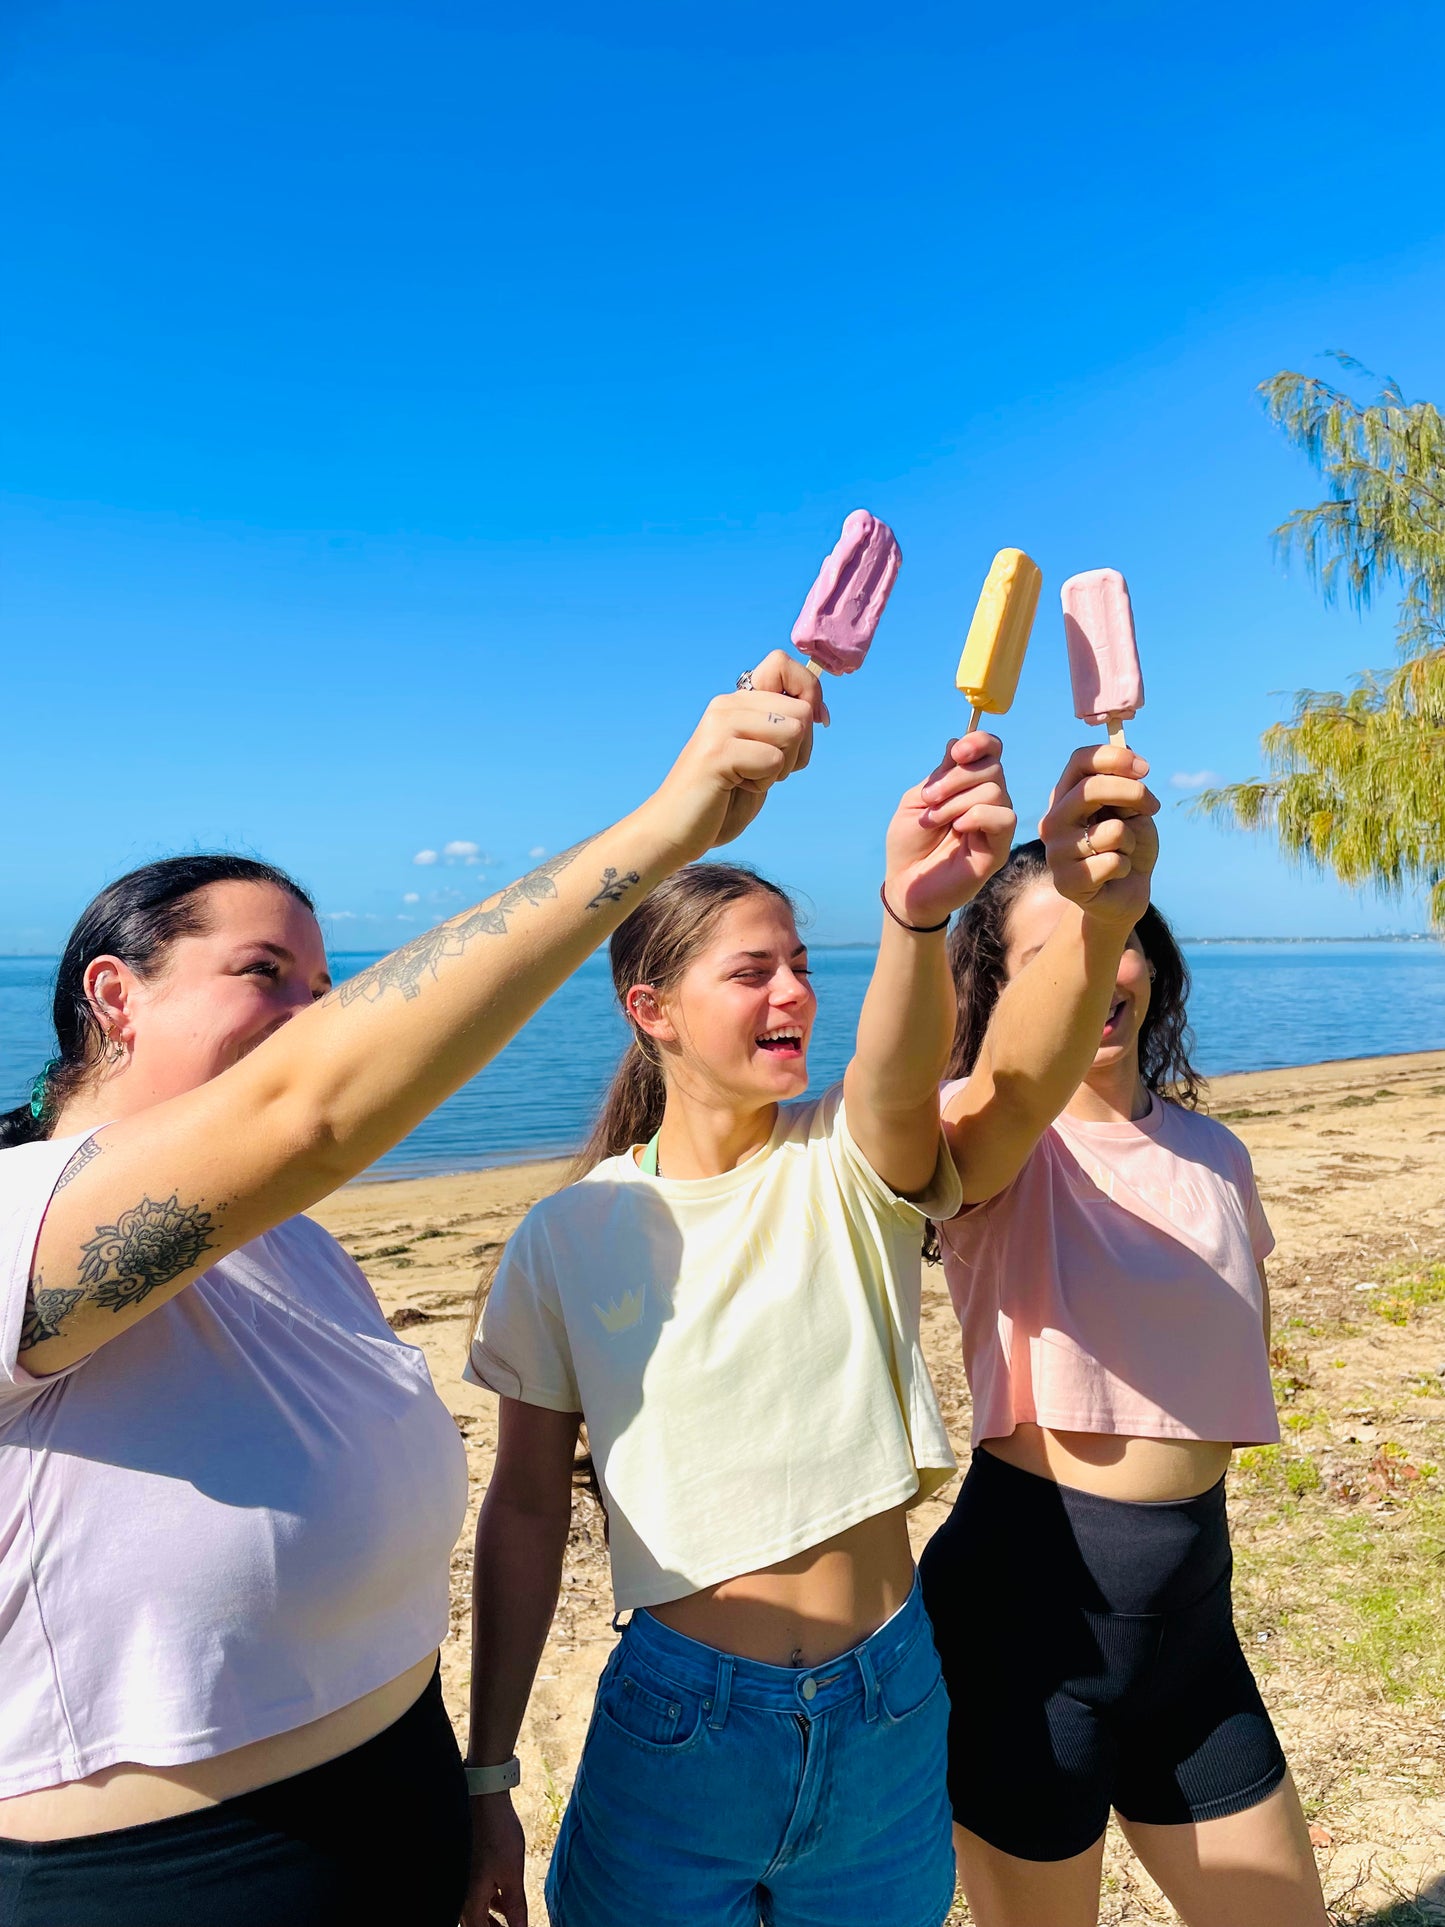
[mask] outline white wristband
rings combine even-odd
[[[469,1796],[484,1795],[512,1789],[520,1783],[521,1771],[519,1758],[515,1754],[507,1761],[499,1765],[465,1768]]]

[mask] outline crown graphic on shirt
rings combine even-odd
[[[595,1303],[593,1308],[605,1331],[610,1335],[617,1335],[635,1325],[641,1317],[645,1300],[645,1287],[633,1291],[625,1292],[619,1302],[611,1302],[605,1307]]]

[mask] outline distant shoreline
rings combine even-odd
[[[1426,932],[1348,937],[1301,936],[1293,937],[1199,936],[1183,936],[1178,939],[1181,945],[1199,947],[1222,944],[1262,946],[1267,945],[1420,944],[1445,942],[1445,933]]]
[[[1265,1080],[1297,1080],[1308,1082],[1361,1071],[1376,1064],[1392,1072],[1437,1070],[1445,1076],[1445,1052],[1426,1050],[1319,1059],[1308,1063],[1218,1072],[1203,1081],[1213,1096],[1229,1098],[1244,1094],[1249,1086]],[[582,1145],[567,1147],[538,1147],[486,1154],[483,1161],[465,1165],[448,1165],[396,1172],[368,1170],[341,1187],[341,1193],[373,1185],[421,1184],[436,1180],[474,1178],[491,1173],[517,1173],[532,1167],[543,1168],[570,1163]]]

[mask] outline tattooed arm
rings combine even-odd
[[[808,762],[813,716],[823,714],[816,680],[800,663],[777,652],[753,674],[754,690],[715,699],[660,789],[633,814],[350,979],[211,1082],[108,1126],[68,1166],[42,1228],[27,1307],[20,1361],[37,1375],[59,1370],[148,1314],[222,1255],[298,1212],[367,1167],[480,1069],[662,877],[747,827],[771,785]]]

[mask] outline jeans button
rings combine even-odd
[[[811,1702],[817,1694],[817,1681],[811,1676],[803,1680],[801,1687],[802,1698],[806,1701]]]

